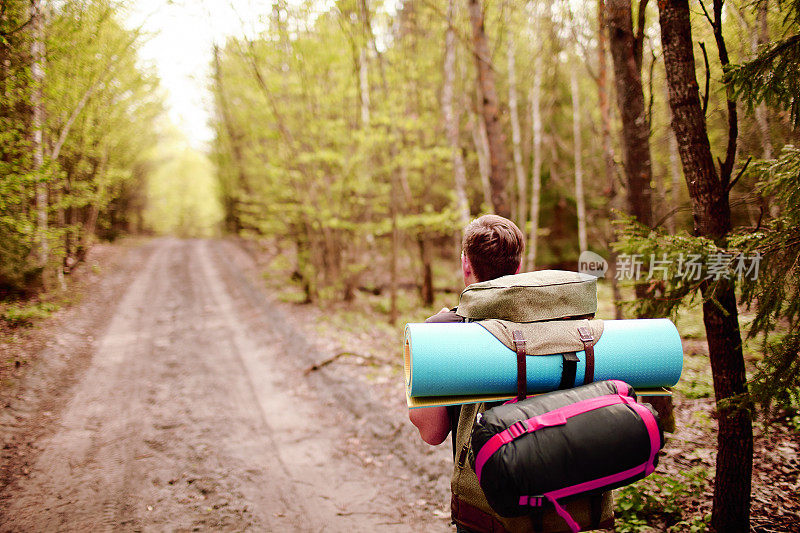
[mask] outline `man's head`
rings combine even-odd
[[[465,228],[462,244],[462,268],[466,284],[494,279],[506,275],[518,273],[521,265],[521,260],[525,245],[523,232],[511,221],[498,215],[484,215],[474,220]]]

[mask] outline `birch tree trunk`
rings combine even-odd
[[[43,139],[44,117],[43,86],[45,78],[44,63],[45,59],[44,38],[44,17],[40,0],[31,0],[30,6],[31,56],[31,80],[33,89],[30,96],[31,112],[31,136],[33,156],[33,171],[37,178],[35,200],[37,215],[37,223],[36,240],[39,266],[44,269],[48,263],[49,257],[48,226],[48,186],[42,174],[44,165],[44,146]],[[46,281],[46,276],[43,271],[42,280]]]
[[[453,23],[455,13],[455,0],[449,0],[448,4],[447,19],[448,26],[445,39],[444,79],[442,98],[442,105],[448,139],[451,149],[453,165],[455,188],[459,217],[463,228],[469,221],[470,212],[467,195],[466,171],[459,139],[459,124],[460,114],[453,107],[454,95],[456,49],[455,34]]]
[[[536,266],[541,188],[542,144],[541,98],[542,64],[541,51],[539,51],[534,60],[533,83],[530,95],[530,99],[532,122],[532,167],[531,216],[531,223],[528,241],[527,264],[525,268],[529,271],[534,270]]]
[[[489,159],[489,155],[488,138],[483,120],[476,114],[471,114],[469,125],[476,151],[484,203],[487,209],[491,208],[492,204],[492,199],[490,181],[490,175],[491,171]],[[478,98],[480,101],[480,96],[478,93]]]
[[[598,98],[601,117],[601,126],[606,188],[606,196],[612,200],[616,195],[615,175],[616,171],[611,135],[611,118],[608,94],[608,75],[606,54],[608,49],[606,29],[605,0],[598,0],[598,47],[597,51],[598,57]]]
[[[508,73],[509,95],[509,110],[512,129],[512,141],[514,168],[516,176],[517,190],[516,210],[517,216],[517,225],[524,231],[527,219],[527,183],[522,154],[521,141],[521,132],[518,108],[518,99],[516,83],[515,44],[513,32],[509,31],[507,36],[508,42]]]
[[[478,81],[482,94],[482,98],[479,102],[479,109],[485,125],[488,141],[491,173],[489,179],[491,187],[492,205],[496,214],[510,219],[510,208],[506,189],[508,180],[508,163],[509,159],[505,142],[505,138],[500,121],[499,104],[496,89],[490,49],[485,31],[483,6],[479,0],[469,0],[469,5],[473,34],[473,52],[476,64],[478,76]]]
[[[612,242],[616,241],[615,231],[611,223],[612,215],[612,209],[616,207],[617,200],[616,171],[611,135],[611,115],[608,95],[607,40],[607,26],[604,0],[598,0],[598,76],[597,80],[599,105],[601,118],[601,129],[605,177],[606,215],[608,220],[606,224],[606,240],[609,268],[606,276],[611,285],[614,302],[615,319],[623,319],[621,306],[622,296],[616,276],[616,269],[617,255],[611,246]]]
[[[708,344],[718,415],[718,448],[711,528],[719,532],[744,533],[750,531],[749,522],[753,446],[752,424],[748,409],[737,402],[726,404],[730,399],[747,395],[746,377],[734,281],[722,278],[715,286],[705,281],[701,288],[703,296],[703,314]],[[729,175],[717,172],[711,151],[695,73],[689,6],[687,0],[660,0],[659,5],[661,36],[672,111],[672,127],[675,132],[686,182],[692,202],[695,234],[713,239],[718,246],[724,247],[732,227],[729,197]]]
[[[571,68],[571,94],[573,110],[574,165],[575,165],[575,189],[577,209],[579,246],[579,253],[588,249],[587,237],[585,207],[582,165],[581,125],[580,112],[579,89],[576,68]]]

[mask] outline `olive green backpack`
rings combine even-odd
[[[572,353],[585,349],[588,354],[602,333],[602,320],[586,320],[594,315],[597,309],[596,277],[585,274],[556,270],[543,270],[498,278],[470,285],[462,292],[456,312],[468,321],[477,321],[511,349],[515,349],[514,332],[525,337],[524,350],[529,355]],[[456,455],[451,484],[452,494],[451,509],[453,521],[475,532],[546,533],[569,532],[569,528],[553,507],[534,508],[529,516],[510,518],[500,516],[492,510],[479,485],[477,477],[472,467],[471,435],[476,416],[485,409],[485,403],[462,405],[456,433]],[[579,497],[565,503],[564,507],[584,530],[613,527],[613,500],[610,491],[601,494]],[[518,358],[524,355],[517,348]]]

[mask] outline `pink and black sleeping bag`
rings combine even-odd
[[[652,473],[658,461],[658,453],[665,443],[656,412],[648,405],[637,403],[634,390],[623,381],[602,381],[578,387],[530,397],[520,402],[500,405],[478,415],[472,433],[473,466],[488,501],[499,515],[509,517],[528,515],[533,508],[551,504],[575,532],[579,526],[558,502],[568,500],[573,496],[609,490],[632,483]]]

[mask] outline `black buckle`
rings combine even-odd
[[[527,433],[528,429],[527,424],[523,421],[519,421],[509,426],[508,431],[514,440],[515,439]]]

